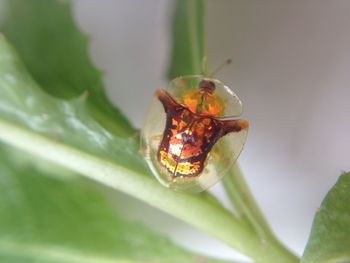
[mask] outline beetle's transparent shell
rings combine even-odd
[[[179,191],[194,192],[203,191],[220,180],[237,159],[245,143],[248,127],[248,122],[244,120],[238,120],[234,118],[242,114],[242,104],[238,97],[226,86],[218,80],[198,75],[179,77],[171,81],[167,89],[158,91],[153,100],[145,120],[141,135],[141,150],[152,172],[162,185]],[[175,155],[174,150],[180,148],[182,154],[184,148],[193,152],[193,147],[185,145],[190,143],[195,144],[196,137],[201,139],[195,149],[199,149],[200,153],[194,153],[198,156],[177,162],[185,154]],[[192,134],[192,129],[196,129],[193,134],[198,134],[200,127],[204,127],[206,122],[216,124],[206,130],[212,137],[196,136],[191,136],[191,142],[188,142],[188,133]],[[199,88],[204,82],[212,84],[216,89],[206,97],[206,101],[203,105],[203,91],[199,92]],[[184,170],[184,161],[188,164],[200,158],[201,162],[197,162],[196,166],[190,166],[200,169],[196,170]],[[182,126],[174,130],[173,124],[178,122],[181,117],[187,118]],[[174,147],[174,140],[170,140],[171,135],[179,139]],[[211,128],[215,128],[218,132],[211,134]],[[210,140],[214,140],[210,145]],[[172,107],[173,111],[168,110]],[[178,119],[174,121],[173,117]]]

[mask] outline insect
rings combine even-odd
[[[147,115],[145,124],[142,130],[142,151],[148,164],[156,178],[164,185],[175,190],[191,192],[200,192],[215,184],[235,162],[241,151],[245,142],[248,129],[248,121],[241,119],[236,119],[242,112],[242,104],[238,97],[226,86],[220,80],[197,75],[179,77],[171,81],[167,89],[161,89],[157,90],[149,111]]]

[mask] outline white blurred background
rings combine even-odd
[[[250,131],[247,144],[239,160],[248,183],[275,233],[293,251],[301,256],[308,237],[314,214],[321,201],[342,171],[350,170],[350,0],[300,0],[296,1],[280,0],[217,0],[207,1],[207,14],[206,19],[209,60],[211,69],[231,57],[234,63],[220,72],[217,77],[233,89],[243,101],[245,108],[244,118],[250,120]],[[90,50],[95,64],[105,72],[104,80],[111,98],[139,128],[142,124],[142,120],[155,89],[166,85],[165,77],[168,61],[170,38],[169,26],[174,2],[169,0],[74,0],[74,10],[76,19],[80,26],[91,38]],[[183,223],[124,195],[120,194],[116,200],[125,215],[133,220],[144,222],[151,227],[170,236],[177,242],[197,252],[226,259],[234,259],[237,255],[228,247],[200,233]],[[224,200],[222,187],[218,184],[212,190]]]

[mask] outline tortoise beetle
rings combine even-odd
[[[191,75],[176,78],[170,82],[168,88],[157,90],[149,111],[146,117],[144,126],[141,132],[141,150],[152,172],[161,184],[174,190],[190,192],[199,192],[208,188],[220,180],[235,162],[239,155],[245,142],[248,129],[248,121],[241,119],[234,119],[242,113],[242,104],[239,98],[226,86],[219,80],[198,75]]]

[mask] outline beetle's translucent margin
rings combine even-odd
[[[224,155],[231,156],[232,162],[228,163],[226,168],[220,160],[216,168],[211,164],[204,169],[211,169],[211,171],[192,178],[188,178],[173,180],[168,176],[168,172],[158,164],[157,155],[161,138],[154,139],[154,138],[163,136],[166,125],[165,119],[167,118],[164,111],[164,107],[160,102],[156,94],[152,100],[149,108],[147,112],[141,133],[141,150],[149,167],[153,174],[162,185],[177,191],[183,191],[193,193],[200,192],[219,182],[219,181],[236,161],[240,154],[244,146],[247,135],[247,129],[237,133],[230,133],[219,139],[219,140],[211,150],[221,154],[221,148],[224,141],[232,146],[232,152],[225,152]],[[223,121],[234,120],[242,111],[242,102],[236,94],[219,80],[198,75],[190,75],[178,77],[170,81],[166,90],[180,105],[182,96],[186,96],[186,92],[190,92],[197,89],[199,84],[203,80],[207,80],[212,81],[216,84],[218,95],[226,95],[231,100],[224,102],[233,107],[238,112],[230,117],[220,118],[216,118]],[[234,136],[242,140],[241,144],[234,143]],[[230,105],[231,102],[235,105]]]

